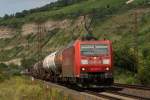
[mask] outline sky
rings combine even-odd
[[[6,14],[9,14],[7,15],[12,14],[13,14],[17,12],[21,12],[21,11],[30,9],[43,6],[51,2],[58,1],[56,0],[0,0],[0,17],[2,17]]]

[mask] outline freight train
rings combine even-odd
[[[42,61],[40,61],[31,68],[33,69],[30,69],[31,72],[34,77],[52,81],[55,82],[60,82],[69,83],[78,84],[82,86],[91,86],[95,85],[102,86],[109,86],[113,84],[113,68],[112,45],[111,41],[107,40],[83,40],[85,41],[79,40],[77,40],[71,44],[65,48],[65,49],[54,52],[50,54]]]

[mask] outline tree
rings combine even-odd
[[[8,13],[7,15],[6,13],[3,18],[6,19],[10,18],[9,17]]]
[[[25,58],[21,60],[22,67],[25,69],[29,68],[33,66],[35,64],[36,60],[31,58],[27,59],[25,59]]]
[[[137,61],[133,51],[132,48],[129,47],[125,45],[123,46],[117,47],[119,48],[115,50],[114,53],[114,64],[116,67],[120,67],[120,68],[124,69],[137,73]]]
[[[145,85],[149,85],[150,83],[150,56],[149,59],[145,59],[144,62],[140,67],[138,73],[138,77],[141,83],[141,84]]]

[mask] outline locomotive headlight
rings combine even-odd
[[[81,64],[88,64],[88,60],[81,60]]]
[[[107,67],[106,70],[109,71],[109,67]]]
[[[102,64],[110,64],[110,60],[108,59],[103,59],[102,62]]]
[[[85,71],[85,68],[81,68],[82,71]]]

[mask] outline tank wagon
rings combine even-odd
[[[113,66],[112,49],[112,45],[111,41],[107,40],[94,40],[88,41],[76,40],[75,42],[71,44],[67,47],[65,49],[54,52],[49,55],[42,61],[40,62],[43,64],[38,64],[42,66],[43,67],[34,67],[34,68],[42,70],[38,72],[44,72],[38,75],[45,77],[47,79],[52,80],[50,81],[61,82],[72,83],[84,85],[101,85],[99,86],[107,85],[107,86],[112,84],[113,82]]]

